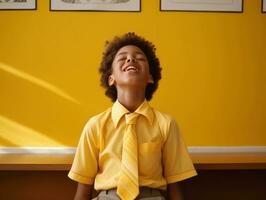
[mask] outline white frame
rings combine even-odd
[[[26,0],[26,2],[12,2],[14,1],[6,2],[1,2],[0,5],[0,10],[36,10],[37,8],[37,4],[36,0]]]
[[[72,3],[68,3],[64,2],[61,0],[50,0],[50,10],[53,11],[106,11],[125,12],[140,12],[141,10],[141,0],[128,0],[127,2],[115,3],[95,3],[95,0],[91,2],[84,0],[78,0],[81,2]]]
[[[196,11],[215,12],[243,12],[243,0],[160,0],[160,10],[163,11]]]
[[[266,13],[266,0],[262,0],[262,12],[265,13]]]

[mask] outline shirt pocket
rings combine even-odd
[[[161,141],[153,141],[151,142],[143,143],[139,144],[139,174],[142,176],[151,177],[155,175],[153,174],[157,174],[160,173],[162,169],[161,158]]]

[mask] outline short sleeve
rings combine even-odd
[[[75,155],[73,163],[68,175],[72,180],[82,183],[87,184],[92,184],[94,183],[94,179],[97,173],[98,167],[98,154],[99,154],[97,138],[95,131],[93,131],[92,127],[92,123],[93,122],[89,121],[84,128],[82,132],[78,146]]]
[[[169,125],[167,137],[163,148],[163,155],[164,175],[165,179],[166,177],[167,184],[168,184],[180,181],[191,177],[197,175],[197,173],[190,157],[186,146],[184,141],[180,133],[177,125],[174,119],[171,119]]]

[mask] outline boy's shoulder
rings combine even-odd
[[[170,114],[159,111],[155,109],[153,109],[154,114],[160,129],[162,135],[164,139],[165,142],[167,138],[172,131],[170,130],[174,130],[178,131],[177,125],[175,118],[170,115]],[[176,127],[177,129],[175,129]]]
[[[161,122],[171,123],[171,121],[175,121],[174,116],[173,118],[170,114],[163,112],[162,112],[154,108],[152,108],[153,111],[158,121]]]
[[[90,117],[87,122],[86,125],[87,129],[89,127],[94,127],[106,122],[106,120],[110,117],[112,108],[109,108],[104,111],[95,115]]]

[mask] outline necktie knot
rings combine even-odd
[[[140,114],[133,112],[135,113],[130,113],[125,115],[126,120],[126,124],[128,125],[130,124],[133,125],[131,124],[136,124],[137,119],[139,115]]]

